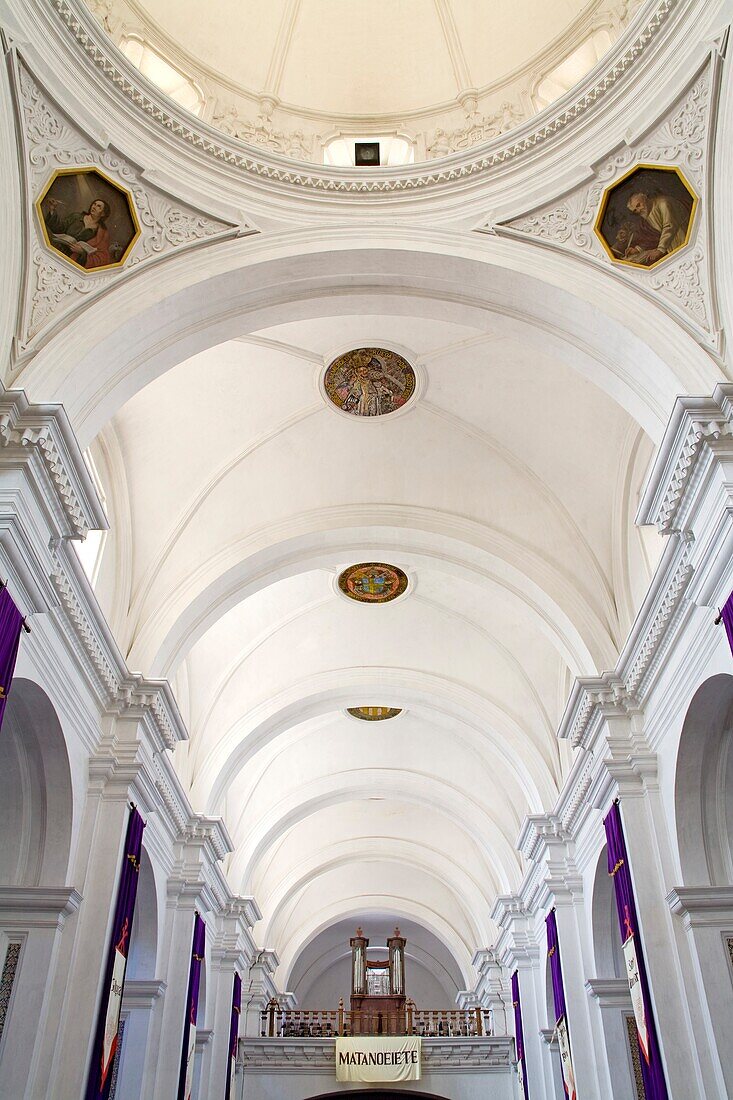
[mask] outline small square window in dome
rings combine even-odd
[[[380,166],[380,142],[355,142],[355,166]]]

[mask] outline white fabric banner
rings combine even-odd
[[[577,1100],[577,1095],[569,1042],[567,1024],[564,1016],[556,1025],[560,1054],[565,1091],[569,1100]]]
[[[636,954],[635,941],[633,934],[624,942],[623,948],[626,964],[628,981],[641,1050],[647,1062],[649,1062],[649,1049],[648,1032],[643,995]]]
[[[102,1082],[106,1081],[116,1049],[127,958],[116,947],[105,1021],[102,1055]]]
[[[336,1038],[336,1076],[338,1081],[351,1082],[385,1082],[419,1080],[421,1076],[421,1038],[417,1036],[368,1036],[362,1037]]]
[[[195,1061],[196,1027],[192,1023],[190,1026],[187,1057],[184,1093],[185,1100],[190,1100],[193,1087],[193,1080]]]

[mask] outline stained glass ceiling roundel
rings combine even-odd
[[[349,351],[336,358],[327,368],[324,378],[324,387],[329,400],[340,410],[356,417],[372,418],[392,413],[404,406],[414,393],[416,381],[414,370],[406,360],[396,352],[376,347],[369,347]]]
[[[349,567],[340,574],[338,581],[340,591],[349,598],[361,603],[385,603],[395,599],[406,591],[408,584],[408,576],[398,567],[382,563],[371,562],[357,564]]]

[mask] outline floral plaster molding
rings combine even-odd
[[[11,58],[27,216],[27,242],[23,293],[15,348],[17,360],[31,354],[59,324],[70,321],[87,302],[96,299],[140,268],[147,266],[161,258],[201,244],[256,232],[252,225],[225,221],[179,200],[145,176],[134,164],[110,147],[103,148],[67,117],[13,48]],[[142,231],[122,269],[85,273],[53,253],[44,243],[33,205],[55,170],[74,166],[98,168],[131,194]]]
[[[652,131],[640,141],[626,145],[597,165],[591,183],[584,183],[558,201],[548,203],[527,214],[501,224],[481,223],[477,231],[534,240],[545,246],[571,252],[603,268],[659,303],[711,350],[719,353],[721,345],[710,242],[712,189],[709,171],[720,71],[721,52],[716,48],[691,84]],[[612,263],[593,229],[605,190],[635,165],[645,162],[682,168],[701,200],[688,244],[650,270]]]
[[[187,144],[255,178],[326,193],[357,194],[410,192],[463,180],[500,166],[535,149],[560,133],[611,92],[626,72],[643,63],[643,56],[681,4],[681,0],[659,0],[644,25],[632,35],[624,35],[617,48],[610,52],[604,71],[593,80],[584,80],[578,98],[560,109],[554,117],[525,124],[525,129],[478,156],[473,150],[455,163],[447,163],[439,169],[427,165],[423,170],[369,178],[349,176],[340,170],[316,172],[260,157],[242,143],[223,141],[221,132],[182,110],[178,113],[167,98],[156,90],[111,44],[104,31],[79,0],[49,0],[59,18],[92,63],[120,93],[159,125]]]

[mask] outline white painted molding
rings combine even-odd
[[[539,148],[552,139],[559,137],[614,92],[619,81],[645,63],[645,55],[682,7],[678,0],[659,0],[642,26],[636,20],[602,62],[569,94],[526,123],[483,147],[454,155],[407,172],[384,169],[377,178],[353,171],[294,165],[287,158],[258,151],[204,123],[177,107],[153,86],[113,47],[107,36],[79,0],[51,0],[57,15],[87,59],[134,107],[184,143],[259,180],[332,194],[364,194],[407,193],[469,179]]]
[[[239,1039],[238,1063],[244,1067],[246,1075],[267,1074],[274,1071],[296,1073],[300,1075],[334,1073],[335,1041],[320,1039],[297,1039],[261,1038],[263,1039]],[[444,1073],[489,1072],[510,1067],[514,1059],[514,1039],[508,1036],[484,1036],[486,1037],[452,1039],[422,1038],[422,1056],[423,1068],[426,1073]]]
[[[0,886],[0,927],[10,927],[20,923],[26,928],[62,928],[66,918],[77,911],[82,901],[82,896],[74,887],[65,887],[57,888]]]
[[[676,527],[677,514],[682,507],[686,490],[691,481],[705,445],[733,436],[733,383],[720,383],[715,389],[711,397],[679,397],[676,403],[641,498],[636,520],[639,525],[654,524],[661,533],[669,535]]]
[[[107,521],[91,477],[63,407],[57,404],[31,405],[23,390],[6,390],[0,382],[0,445],[5,449],[5,462],[10,458],[10,448],[15,447],[17,456],[39,454],[48,486],[39,485],[49,500],[52,488],[65,522],[59,533],[74,538],[85,537],[89,529],[107,529]]]

